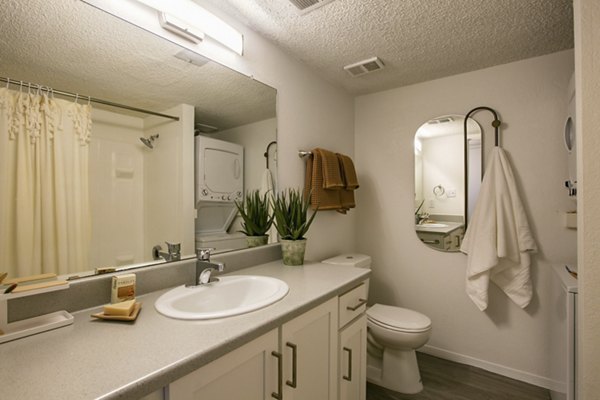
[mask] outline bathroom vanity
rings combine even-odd
[[[236,271],[231,275],[258,275],[275,277],[287,283],[290,291],[283,299],[265,308],[238,316],[204,321],[189,321],[167,318],[154,310],[154,301],[170,289],[160,290],[137,297],[144,307],[135,323],[123,323],[92,320],[89,315],[98,311],[98,307],[76,312],[73,325],[0,345],[0,358],[10,360],[10,368],[3,368],[0,383],[7,398],[81,399],[100,398],[190,399],[195,398],[226,399],[236,398],[251,399],[364,399],[366,380],[366,336],[365,299],[369,270],[314,263],[308,263],[300,267],[285,267],[279,260]]]
[[[449,222],[444,221],[443,223],[435,224],[431,224],[415,225],[416,232],[420,240],[424,243],[436,249],[448,251],[459,251],[464,233],[464,227],[463,223]]]

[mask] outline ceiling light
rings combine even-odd
[[[196,44],[200,43],[204,38],[204,33],[196,28],[166,13],[159,12],[159,21],[162,28],[174,33]]]
[[[199,37],[198,32],[205,34],[241,56],[243,52],[243,35],[228,24],[213,14],[198,5],[191,0],[173,0],[169,1],[153,0],[135,0],[164,14],[170,19],[171,24],[163,27],[173,32],[173,28],[177,34],[181,36],[194,32],[195,36]]]

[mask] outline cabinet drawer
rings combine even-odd
[[[365,312],[366,308],[367,297],[368,281],[364,281],[358,286],[352,289],[339,297],[339,327],[341,328],[361,314]]]

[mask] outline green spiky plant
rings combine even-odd
[[[277,195],[273,202],[274,218],[274,224],[282,240],[301,240],[305,239],[304,235],[306,234],[316,215],[316,210],[309,219],[307,213],[310,203],[310,195],[304,198],[300,191],[296,189],[288,189]]]
[[[241,232],[248,236],[262,236],[266,235],[273,222],[274,216],[269,214],[269,202],[266,194],[262,197],[257,189],[246,194],[242,202],[235,201],[235,204],[243,220]]]

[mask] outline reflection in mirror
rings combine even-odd
[[[464,117],[457,115],[446,115],[427,121],[417,130],[414,141],[415,167],[415,229],[419,239],[430,247],[444,251],[459,251],[464,232],[464,221],[469,219],[478,194],[482,176],[481,139],[481,129],[473,119],[467,121],[467,141],[468,183],[469,193],[465,193],[464,154]],[[468,215],[464,215],[465,199],[468,195]]]
[[[222,139],[244,145],[243,188],[254,188],[265,168],[264,152],[268,143],[276,139],[275,90],[81,2],[32,0],[25,6],[13,7],[0,14],[0,76],[12,79],[0,92],[0,159],[4,163],[0,171],[0,272],[7,271],[10,277],[47,273],[86,275],[85,271],[101,267],[114,268],[149,265],[157,254],[160,260],[176,259],[165,242],[181,244],[180,253],[182,258],[195,252],[194,135],[215,127]],[[177,120],[132,111],[87,101],[87,96],[175,116]],[[80,94],[77,100],[62,96],[49,88]],[[270,169],[276,179],[275,149],[271,149]],[[15,84],[15,80],[31,82],[34,86]],[[34,155],[40,161],[28,164]],[[51,166],[50,160],[64,164]],[[234,225],[225,229],[235,233]],[[25,181],[29,175],[37,180]]]

